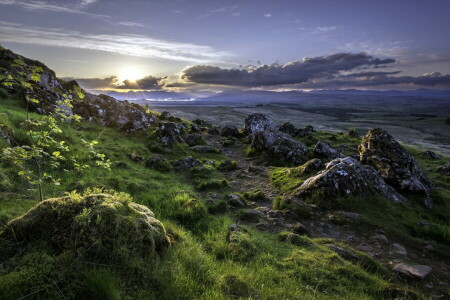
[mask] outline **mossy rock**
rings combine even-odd
[[[101,193],[82,196],[75,194],[65,197],[46,200],[40,203],[24,215],[9,222],[0,233],[0,239],[6,242],[0,243],[0,259],[4,261],[9,259],[26,246],[43,243],[56,252],[72,251],[80,253],[97,260],[108,261],[126,261],[131,258],[155,258],[169,243],[163,226],[155,217],[152,211],[146,207],[132,202],[128,195],[119,193],[109,194]]]
[[[197,189],[202,191],[207,190],[217,189],[221,189],[225,188],[229,186],[227,181],[225,180],[211,180],[209,181],[208,181],[200,183],[197,185]]]
[[[258,202],[267,200],[268,199],[266,195],[259,189],[255,189],[255,190],[248,192],[244,192],[243,194],[243,198],[248,201]]]

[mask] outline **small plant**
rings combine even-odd
[[[31,143],[28,145],[21,145],[5,148],[2,154],[2,158],[19,168],[18,175],[26,179],[29,183],[38,187],[40,201],[44,200],[43,189],[43,184],[48,183],[56,185],[60,185],[60,178],[53,176],[48,172],[52,169],[60,169],[62,161],[67,161],[71,162],[74,169],[81,171],[89,167],[89,165],[79,163],[76,157],[68,157],[70,150],[65,141],[60,139],[59,134],[63,133],[58,123],[62,121],[80,120],[79,115],[71,115],[66,112],[72,107],[69,99],[59,102],[53,115],[46,115],[39,119],[34,120],[30,120],[27,112],[27,118],[24,123],[27,129],[27,135],[30,139]],[[96,165],[108,169],[110,168],[110,161],[106,159],[105,155],[97,152],[94,147],[99,142],[95,141],[87,142],[82,140],[89,150],[89,154],[95,161]],[[35,99],[27,99],[27,102],[40,103]]]

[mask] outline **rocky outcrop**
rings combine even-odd
[[[309,125],[307,125],[302,129],[298,129],[296,132],[295,136],[300,137],[308,136],[314,132],[314,130],[313,126]]]
[[[287,122],[280,126],[278,130],[287,134],[292,135],[290,136],[295,136],[297,130],[293,124],[289,122]]]
[[[246,118],[245,123],[244,131],[249,134],[254,134],[257,132],[268,130],[276,130],[276,127],[272,120],[270,116],[263,114],[259,113],[255,113],[255,114],[250,115]]]
[[[158,120],[155,115],[147,112],[145,108],[139,105],[130,103],[126,101],[119,101],[112,97],[105,95],[96,96],[91,94],[86,94],[83,100],[78,100],[73,103],[73,112],[81,116],[83,119],[101,124],[108,127],[118,128],[125,131],[134,131],[146,129],[148,128]]]
[[[184,134],[185,130],[184,125],[178,123],[168,122],[166,123],[161,123],[159,126],[158,130],[156,132],[157,136],[161,143],[164,147],[170,147],[174,145],[175,143],[180,142],[184,142],[183,138],[182,140],[182,135]]]
[[[185,134],[183,137],[184,141],[190,146],[194,146],[198,145],[203,144],[205,143],[203,139],[201,134],[195,133],[188,133],[190,134]]]
[[[57,111],[61,111],[70,116],[74,114],[80,115],[85,120],[96,122],[105,126],[117,128],[127,131],[134,131],[148,128],[152,124],[157,121],[157,117],[139,105],[117,100],[111,97],[104,95],[97,96],[89,93],[82,89],[75,80],[65,81],[56,77],[55,72],[51,70],[45,65],[38,61],[31,60],[16,54],[9,50],[0,47],[0,68],[4,68],[6,77],[0,80],[0,86],[4,88],[11,94],[15,94],[25,102],[30,110],[43,114],[52,114]],[[62,102],[69,99],[71,106]]]
[[[435,160],[436,159],[440,159],[441,157],[441,156],[434,152],[429,150],[427,150],[421,153],[422,157],[426,158],[427,159],[431,159]]]
[[[188,169],[199,166],[198,167],[202,166],[201,162],[191,156],[188,156],[188,157],[178,160],[172,162],[172,166],[176,169],[182,170],[184,169]]]
[[[273,160],[279,161],[284,163],[293,164],[299,164],[305,160],[304,156],[308,151],[307,147],[300,142],[295,140],[289,135],[285,133],[278,131],[258,131],[252,136],[252,140],[251,147],[257,150],[266,152]]]
[[[331,201],[324,204],[334,206],[334,201],[338,201],[341,198],[347,198],[370,199],[377,196],[386,198],[396,202],[404,202],[407,200],[398,193],[395,189],[388,185],[373,167],[361,165],[358,161],[350,157],[335,159],[327,164],[324,170],[309,178],[297,189],[296,194],[300,199],[306,200],[319,198],[325,201]]]
[[[328,143],[323,141],[319,141],[315,146],[313,150],[314,153],[320,156],[322,156],[330,158],[335,158],[342,157],[342,154],[341,154],[335,149],[331,147]]]
[[[425,198],[424,202],[426,206],[432,206],[432,201],[430,195],[433,185],[431,181],[420,168],[417,162],[407,150],[403,147],[390,135],[380,128],[370,130],[362,140],[359,146],[360,157],[361,163],[373,166],[389,184],[401,191],[410,194],[421,194]]]

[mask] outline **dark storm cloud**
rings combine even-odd
[[[259,67],[251,66],[241,69],[225,69],[218,67],[207,65],[199,65],[184,69],[182,78],[187,81],[198,83],[240,86],[265,86],[285,84],[296,84],[305,82],[311,79],[330,76],[338,74],[343,71],[349,71],[366,67],[376,67],[388,64],[394,63],[395,59],[380,59],[364,53],[353,54],[351,53],[338,53],[330,55],[312,58],[306,58],[300,61],[296,61],[283,65],[274,64],[270,65],[264,65]]]
[[[124,80],[123,82],[119,82],[117,76],[113,76],[105,78],[86,78],[76,79],[80,86],[86,89],[132,89],[153,90],[157,90],[161,89],[164,85],[167,77],[155,77],[150,75],[135,81]],[[65,78],[67,80],[74,78]]]

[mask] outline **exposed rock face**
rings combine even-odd
[[[315,146],[315,147],[313,150],[313,152],[319,155],[331,158],[335,158],[342,157],[342,155],[335,149],[331,147],[328,143],[323,141],[319,141]]]
[[[286,133],[292,136],[295,136],[297,130],[293,124],[289,122],[287,122],[280,126],[278,130],[282,132]]]
[[[233,124],[227,124],[223,126],[220,131],[220,135],[226,137],[239,137],[240,135],[239,130],[237,126]]]
[[[145,108],[139,105],[129,103],[126,101],[119,101],[112,97],[105,95],[101,95],[97,96],[89,94],[86,94],[83,100],[81,100],[74,102],[73,112],[79,115],[86,120],[96,122],[108,127],[118,128],[125,131],[134,131],[146,129],[153,123],[157,122],[157,119],[155,115],[146,112]]]
[[[289,135],[285,133],[278,131],[257,131],[252,137],[252,141],[251,145],[254,149],[262,151],[266,151],[273,159],[282,161],[293,164],[298,164],[304,161],[304,156],[308,150],[306,146],[299,142],[295,140]]]
[[[307,179],[298,189],[296,193],[299,198],[306,200],[319,194],[322,199],[336,199],[337,197],[348,198],[362,198],[369,199],[374,196],[380,196],[398,202],[403,202],[407,200],[386,183],[373,167],[361,165],[358,161],[350,157],[333,160],[327,164],[325,169],[314,176]]]
[[[245,121],[245,125],[244,129],[246,133],[251,134],[253,134],[260,131],[271,130],[276,130],[276,127],[273,122],[270,116],[263,114],[257,113],[248,116]]]
[[[60,254],[71,250],[76,255],[83,252],[83,256],[95,260],[109,258],[113,260],[132,257],[137,259],[151,257],[156,255],[169,245],[169,241],[163,226],[155,217],[151,210],[145,206],[134,203],[120,195],[98,194],[94,194],[81,197],[66,197],[46,200],[40,203],[23,216],[9,222],[0,233],[1,241],[10,241],[0,243],[0,259],[4,261],[17,253],[22,249],[31,248],[34,243],[45,243]]]
[[[157,134],[158,138],[161,142],[161,144],[165,147],[170,147],[174,144],[178,142],[184,142],[184,141],[181,136],[183,135],[185,130],[184,125],[176,123],[168,122],[169,123],[164,123],[160,124],[158,131],[157,129]]]
[[[444,164],[444,165],[437,168],[438,172],[439,172],[444,175],[449,176],[450,176],[450,163],[448,163]]]
[[[387,182],[402,192],[413,194],[421,194],[425,196],[425,206],[431,206],[432,204],[430,193],[434,186],[431,181],[420,168],[417,162],[406,149],[401,146],[393,137],[380,128],[376,128],[369,131],[359,144],[360,159],[363,164],[367,164],[373,166],[383,177]]]

